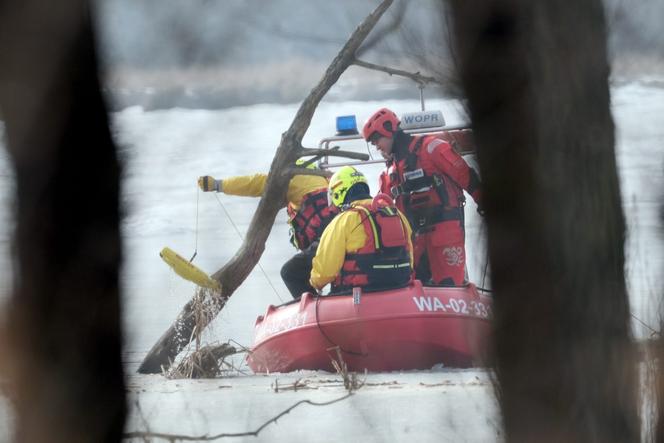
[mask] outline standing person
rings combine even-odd
[[[433,135],[411,136],[400,129],[400,120],[394,112],[383,107],[369,118],[363,128],[363,137],[380,151],[387,163],[387,170],[380,176],[380,190],[393,196],[399,209],[406,214],[414,231],[414,249],[416,276],[425,284],[445,286],[459,286],[466,282],[465,266],[466,262],[464,223],[464,212],[465,198],[462,190],[467,191],[478,205],[478,212],[481,205],[480,181],[478,175],[451,146],[448,142]]]
[[[314,290],[309,284],[309,277],[319,238],[326,226],[339,211],[336,207],[328,205],[327,196],[328,179],[324,177],[311,175],[295,175],[289,182],[286,202],[291,230],[291,242],[299,251],[281,267],[281,277],[293,298],[299,298],[303,292],[313,292]],[[258,173],[253,175],[230,177],[218,180],[210,176],[199,177],[198,182],[199,187],[205,192],[216,191],[231,195],[260,197],[263,193],[267,179],[267,174]],[[316,170],[316,165],[304,159],[298,159],[296,165]]]
[[[350,166],[344,166],[330,178],[328,197],[331,203],[342,211],[327,227],[321,237],[319,246],[313,261],[310,282],[313,287],[319,290],[331,282],[331,294],[339,294],[350,293],[354,287],[359,287],[366,291],[375,291],[407,286],[413,279],[413,262],[411,236],[411,230],[406,217],[397,210],[389,196],[381,194],[372,199],[365,175]]]

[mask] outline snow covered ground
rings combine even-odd
[[[124,355],[132,410],[127,429],[195,435],[252,431],[299,400],[325,402],[346,395],[339,376],[317,372],[263,376],[243,375],[207,381],[167,380],[160,376],[135,375],[136,366],[193,294],[194,286],[176,276],[157,254],[166,245],[188,258],[197,250],[195,264],[210,273],[221,267],[237,250],[259,200],[198,192],[195,178],[208,174],[219,178],[268,170],[281,134],[291,122],[298,105],[258,105],[215,111],[175,109],[145,112],[140,108],[129,108],[113,115],[113,130],[124,165],[122,201],[126,214],[122,225],[125,257],[122,273],[125,337]],[[481,370],[462,371],[439,369],[432,371],[368,375],[365,386],[351,397],[326,407],[303,404],[261,432],[258,439],[246,437],[247,441],[342,441],[359,438],[368,441],[499,441],[499,419],[488,372]],[[640,81],[613,88],[613,112],[617,127],[618,157],[624,204],[629,227],[627,270],[636,336],[647,336],[650,330],[640,322],[654,327],[657,322],[664,256],[657,212],[663,186],[664,89]],[[269,304],[278,304],[290,298],[278,274],[282,263],[295,252],[288,242],[286,215],[284,210],[278,215],[260,263],[207,331],[207,341],[222,342],[230,339],[249,346],[254,322]],[[334,134],[335,115],[355,114],[361,123],[378,107],[387,106],[399,113],[420,110],[418,100],[401,101],[321,103],[303,142],[304,146],[315,147],[321,138]],[[5,151],[0,149],[0,301],[7,296],[11,283],[8,241],[12,223],[9,207],[13,186]],[[482,224],[471,200],[466,208],[468,263],[470,279],[481,285],[485,261]],[[441,109],[450,125],[463,121],[460,105],[455,101],[429,100],[427,109]],[[0,399],[0,442],[7,438],[7,411]],[[298,379],[308,387],[294,392],[275,392],[274,385],[291,385]],[[375,184],[379,167],[367,168],[370,183]],[[358,141],[357,148],[366,151],[366,145]]]
[[[350,441],[373,442],[487,442],[499,440],[501,430],[497,418],[497,406],[492,393],[491,383],[486,372],[474,370],[448,370],[444,371],[375,374],[359,377],[364,385],[350,397],[326,406],[302,404],[260,432],[258,437],[246,436],[239,441],[264,442],[335,442]],[[303,400],[319,403],[330,402],[347,396],[341,377],[332,374],[305,371],[286,375],[252,376],[202,381],[192,380],[165,380],[160,376],[129,377],[129,395],[138,402],[127,426],[128,431],[148,428],[152,431],[193,436],[251,432],[290,407]],[[292,390],[295,382],[302,387]]]

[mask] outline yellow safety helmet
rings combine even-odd
[[[352,186],[358,183],[365,183],[368,187],[368,183],[364,174],[353,167],[349,166],[344,166],[333,174],[329,181],[328,190],[328,204],[332,204],[337,207],[341,207],[344,203],[348,192]]]
[[[296,160],[295,165],[298,166],[302,167],[305,163],[310,161],[312,159],[303,157]],[[307,169],[311,169],[313,170],[318,169],[315,161],[314,161],[304,166]]]

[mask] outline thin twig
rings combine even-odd
[[[313,387],[309,385],[309,380],[297,379],[294,383],[285,385],[282,386],[278,384],[278,380],[277,378],[272,386],[275,392],[277,393],[281,391],[295,391],[305,389],[318,389],[318,387]]]
[[[241,353],[236,348],[227,343],[221,344],[213,344],[198,348],[192,352],[184,356],[178,365],[171,367],[164,375],[168,378],[172,379],[185,378],[215,378],[219,376],[223,376],[221,368],[224,364],[234,369],[231,365],[226,362],[224,358]]]
[[[257,436],[265,428],[272,423],[276,423],[278,419],[289,413],[301,404],[309,404],[313,406],[327,406],[349,398],[354,393],[350,392],[348,394],[333,400],[326,402],[314,402],[310,400],[302,400],[297,402],[274,417],[268,420],[254,431],[250,431],[241,433],[223,433],[209,436],[209,435],[194,436],[173,434],[150,432],[146,432],[136,431],[123,434],[123,439],[140,438],[161,438],[172,442],[181,441],[211,441],[228,437],[234,437]]]
[[[230,371],[231,370],[235,372],[236,374],[245,375],[252,375],[252,373],[250,373],[245,370],[240,369],[240,367],[238,367],[228,362],[224,359],[220,363],[228,368],[226,371]],[[242,351],[240,352],[244,352],[246,351]]]
[[[303,148],[300,152],[300,156],[313,156],[317,155],[324,156],[342,157],[361,160],[369,160],[369,155],[363,153],[348,151],[343,151],[335,149],[321,149],[307,148]]]
[[[365,379],[360,382],[356,372],[349,372],[347,365],[343,357],[339,346],[326,349],[329,351],[335,351],[336,355],[336,359],[331,356],[331,363],[338,374],[342,376],[343,384],[346,389],[350,392],[356,391],[363,387],[366,381],[367,374],[365,369]]]
[[[324,169],[310,169],[295,167],[291,167],[286,169],[283,173],[290,176],[301,175],[328,177],[328,178],[333,174],[329,171]]]
[[[393,75],[409,78],[419,84],[424,85],[431,83],[442,84],[441,80],[434,77],[425,76],[417,72],[413,73],[406,71],[375,64],[357,59],[356,58],[352,64],[369,69],[384,72]]]

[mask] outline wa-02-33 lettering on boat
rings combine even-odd
[[[471,300],[469,301],[450,297],[446,302],[438,297],[433,296],[421,296],[417,297],[411,297],[420,312],[435,312],[439,311],[482,318],[486,319],[491,317],[491,309],[489,305],[484,303]]]

